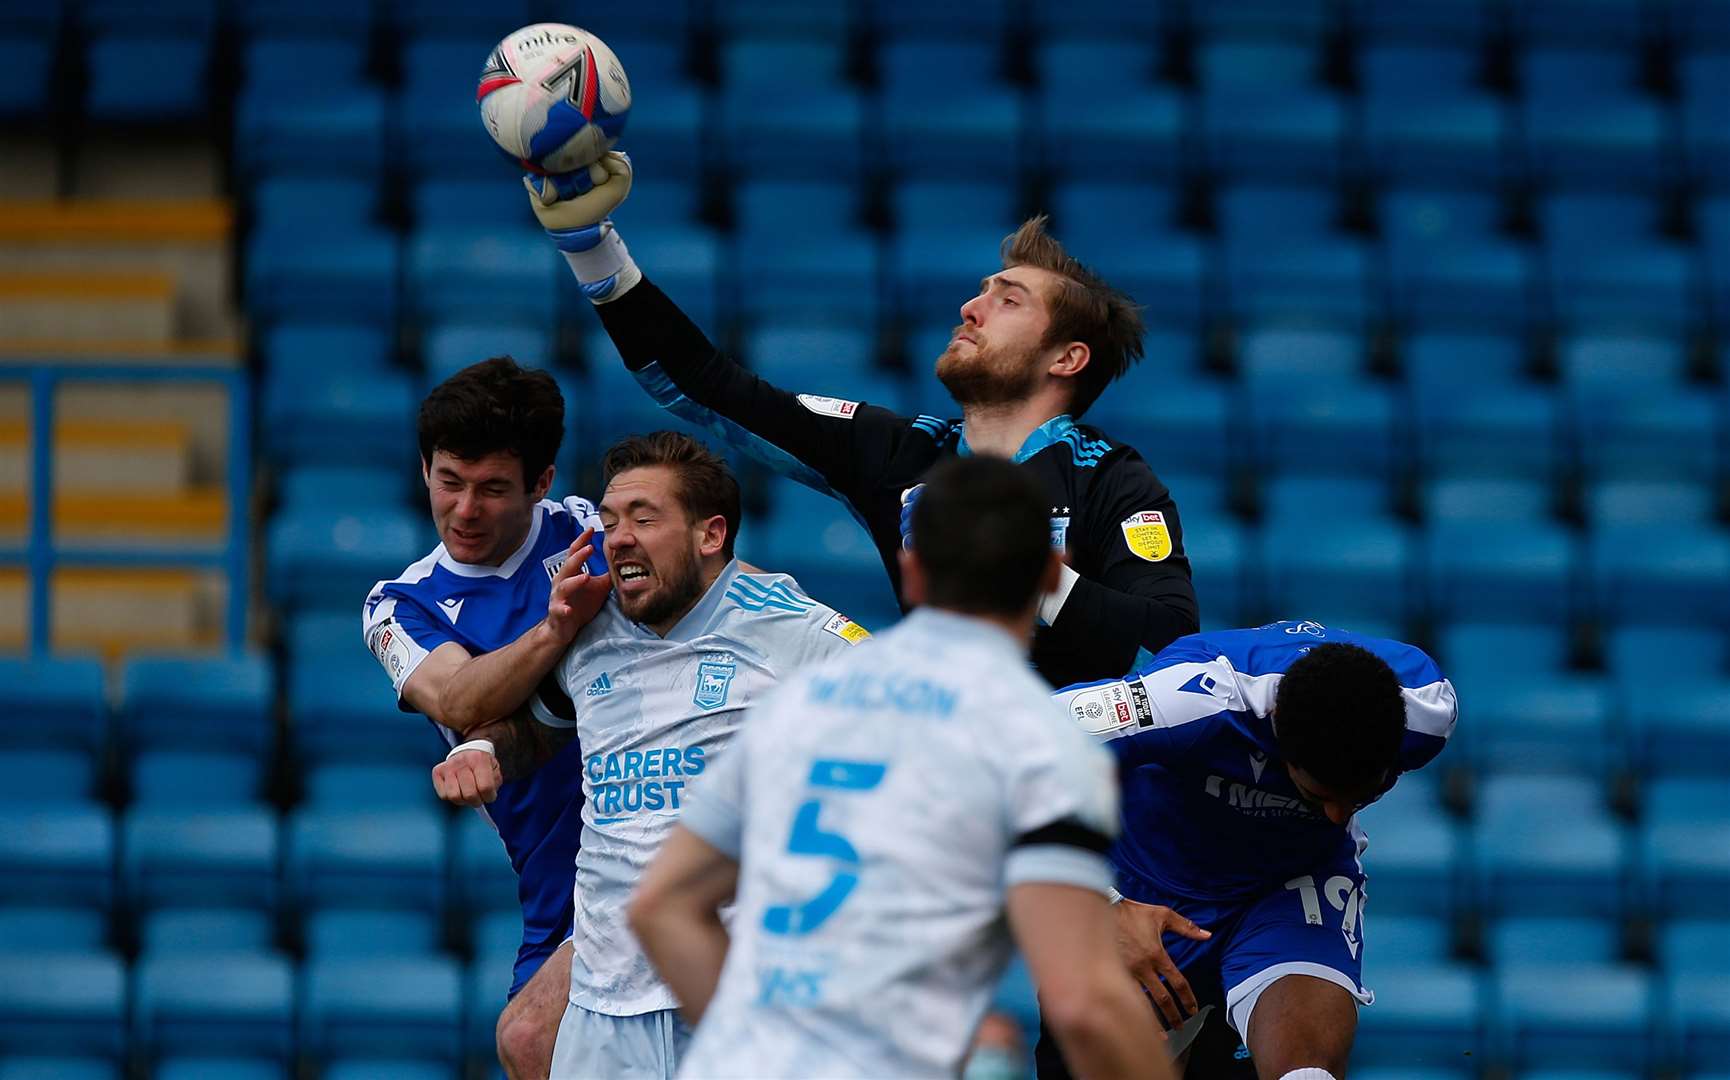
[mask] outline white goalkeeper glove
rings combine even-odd
[[[596,305],[617,299],[640,281],[642,276],[608,216],[629,194],[633,173],[628,155],[611,151],[584,172],[554,175],[531,175],[524,179],[536,217],[565,256],[584,294]]]

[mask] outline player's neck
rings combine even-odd
[[[950,616],[972,620],[1002,630],[1014,640],[1022,654],[1030,652],[1033,630],[1034,607],[1020,614],[999,614],[964,611],[933,605],[931,610],[940,611]]]
[[[963,406],[966,444],[972,453],[1012,459],[1033,432],[1043,424],[1066,411],[1066,403],[1057,395],[1038,393],[1023,401],[1001,404]]]

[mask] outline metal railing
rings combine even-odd
[[[102,366],[49,363],[0,366],[0,382],[26,382],[30,392],[30,470],[29,524],[25,549],[0,549],[0,566],[23,564],[28,570],[30,593],[29,645],[34,654],[48,653],[52,639],[51,581],[54,571],[61,566],[104,568],[173,567],[223,570],[227,578],[224,638],[229,649],[239,652],[246,644],[251,589],[250,572],[252,454],[251,385],[245,370],[214,370],[207,366]],[[121,550],[57,544],[54,533],[53,463],[56,392],[67,382],[141,383],[202,382],[222,385],[228,392],[228,439],[226,469],[227,515],[225,541],[217,550],[181,546],[131,547]]]

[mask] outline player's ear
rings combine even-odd
[[[549,464],[536,481],[530,492],[532,501],[538,502],[546,497],[552,486],[556,473],[556,467]]]
[[[430,461],[423,456],[421,459],[423,482],[430,487]]]
[[[725,517],[721,515],[714,515],[702,522],[702,533],[699,543],[699,554],[703,557],[711,557],[719,554],[725,549],[727,538],[727,526]]]
[[[914,551],[904,547],[898,554],[898,559],[902,581],[902,595],[910,607],[922,606],[927,600],[927,579],[925,571]]]
[[[1091,355],[1089,346],[1082,342],[1072,341],[1065,346],[1060,354],[1055,357],[1048,369],[1048,373],[1054,376],[1064,378],[1072,378],[1080,374],[1090,362]]]

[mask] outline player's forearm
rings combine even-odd
[[[629,370],[636,371],[656,362],[683,386],[685,376],[716,353],[716,349],[703,332],[667,295],[646,277],[618,300],[596,307],[596,312]]]
[[[688,1022],[693,1025],[699,1023],[714,996],[729,944],[726,930],[716,910],[703,910],[669,901],[634,903],[630,911],[631,926],[652,962],[673,991]]]
[[[470,739],[486,739],[492,742],[502,777],[507,781],[521,779],[548,761],[576,736],[576,727],[556,728],[541,723],[524,707],[507,717],[476,726],[467,733]]]
[[[555,667],[570,645],[554,635],[543,620],[514,641],[500,649],[471,658],[450,674],[440,695],[438,722],[462,734],[479,737],[476,728],[511,714],[524,704],[544,677]]]
[[[1155,654],[1176,639],[1199,631],[1198,605],[1188,578],[1174,577],[1162,583],[1158,594],[1150,597],[1123,592],[1087,578],[1076,579],[1051,629],[1076,652],[1100,659],[1100,670],[1113,674],[1127,674],[1142,649]]]
[[[1123,971],[1102,972],[1091,992],[1082,999],[1063,1004],[1041,1000],[1041,1008],[1063,1052],[1064,1059],[1076,1080],[1115,1080],[1126,1077],[1165,1080],[1171,1075],[1158,1033],[1159,1024],[1149,1004]]]

